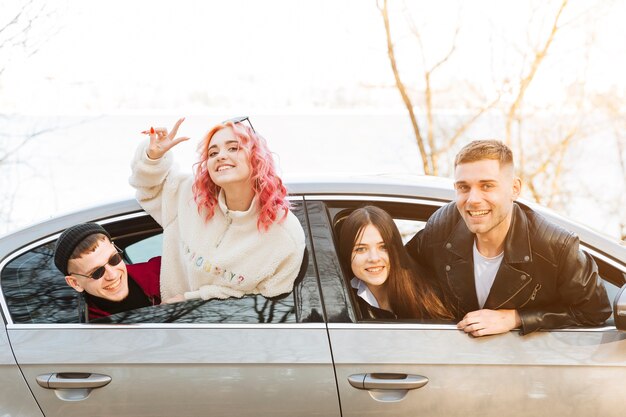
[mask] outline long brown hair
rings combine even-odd
[[[399,230],[390,215],[385,211],[375,206],[367,206],[354,210],[342,223],[340,231],[339,248],[340,259],[345,271],[352,272],[351,265],[353,250],[365,227],[372,224],[379,232],[387,249],[389,258],[390,268],[386,286],[390,304],[395,314],[400,318],[420,318],[453,319],[453,315],[444,305],[433,289],[429,282],[418,274],[418,268],[408,254],[403,244]]]

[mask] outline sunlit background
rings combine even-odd
[[[180,131],[197,141],[213,124],[232,116],[246,114],[271,145],[284,176],[358,172],[451,175],[450,164],[455,152],[472,138],[500,138],[514,147],[518,168],[525,181],[524,195],[620,240],[626,238],[626,108],[624,104],[626,64],[626,1],[561,0],[551,1],[377,1],[373,0],[247,1],[1,1],[0,8],[0,234],[67,211],[133,195],[127,183],[130,157],[147,126],[170,126],[180,116],[188,117]],[[182,169],[192,168],[195,146],[187,142],[174,150]],[[415,126],[423,142],[421,153]]]

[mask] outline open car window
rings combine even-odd
[[[291,293],[268,299],[260,295],[251,295],[236,299],[203,301],[196,300],[167,305],[148,307],[118,314],[98,322],[131,324],[129,323],[274,323],[323,322],[323,317],[317,275],[312,256],[303,204],[297,201],[292,203],[292,210],[304,226],[307,244],[306,255],[294,289]],[[82,295],[66,284],[63,274],[56,269],[53,258],[55,241],[48,239],[39,244],[34,243],[5,264],[0,274],[2,292],[13,324],[55,324],[84,322],[81,312]],[[103,225],[111,235],[115,244],[124,251],[125,260],[128,264],[143,262],[161,254],[162,230],[155,221],[143,212],[104,221]]]
[[[327,209],[330,220],[333,225],[333,231],[335,242],[335,247],[338,248],[338,234],[343,220],[356,208],[371,204],[379,207],[385,210],[391,215],[399,229],[405,244],[418,232],[423,229],[428,219],[441,205],[437,204],[431,204],[411,203],[407,198],[402,201],[349,201],[344,200],[327,202]],[[623,284],[623,273],[591,251],[591,253],[599,267],[602,282],[606,289],[611,305]],[[389,321],[389,319],[371,319],[364,316],[359,310],[358,303],[351,293],[351,303],[359,321]],[[343,271],[346,288],[350,288],[351,271]],[[607,320],[606,325],[614,325],[613,315]],[[583,243],[582,248],[586,249]]]
[[[327,201],[326,204],[330,222],[333,226],[332,229],[336,253],[339,254],[339,236],[342,224],[346,217],[354,210],[365,205],[375,205],[387,211],[392,217],[401,234],[403,243],[407,243],[416,233],[423,229],[429,216],[441,205],[404,204],[387,201],[358,201],[341,200],[337,201]],[[372,318],[363,311],[355,293],[351,288],[350,282],[353,277],[352,271],[342,271],[343,279],[357,322],[405,322],[431,324],[452,324],[452,322],[432,319],[400,319],[385,317]],[[342,264],[337,260],[338,265]]]

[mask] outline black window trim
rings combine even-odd
[[[326,205],[327,202],[353,202],[366,203],[370,202],[374,203],[381,202],[388,204],[424,204],[436,207],[441,207],[448,203],[433,199],[433,200],[421,197],[413,197],[383,196],[378,195],[374,196],[370,196],[361,194],[346,194],[342,195],[322,195],[306,196],[306,201],[321,201]],[[378,329],[387,327],[394,328],[426,329],[449,330],[453,329],[457,330],[455,324],[438,324],[412,323],[401,321],[395,322],[375,321],[377,322],[359,320],[357,323],[329,323],[329,328],[351,328],[368,329],[366,328]],[[601,327],[585,328],[573,328],[540,330],[540,332],[595,332],[618,331],[614,325],[606,325]],[[581,243],[581,247],[592,255],[605,261],[618,269],[623,271],[624,268],[611,259],[589,247]],[[352,300],[349,299],[350,307],[356,315],[356,310]],[[329,218],[329,224],[332,228],[332,223],[334,219]],[[349,285],[345,278],[342,285]],[[333,237],[336,232],[332,229]]]

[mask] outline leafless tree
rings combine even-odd
[[[413,22],[410,12],[402,9],[410,31],[416,40],[420,64],[415,68],[421,75],[418,89],[412,89],[405,79],[409,71],[401,71],[400,56],[392,38],[394,25],[402,24],[398,19],[393,20],[390,5],[403,4],[389,0],[377,0],[377,5],[382,17],[387,41],[387,53],[397,90],[408,113],[418,146],[424,172],[428,174],[442,175],[442,157],[450,161],[461,140],[467,140],[470,129],[479,118],[488,115],[495,132],[502,131],[501,137],[514,151],[527,196],[543,204],[566,211],[576,192],[571,184],[577,184],[575,178],[581,174],[574,169],[573,156],[582,149],[603,129],[589,114],[589,94],[585,72],[591,60],[590,53],[594,45],[593,22],[611,7],[610,3],[577,4],[573,6],[569,0],[529,3],[528,33],[526,40],[519,43],[505,31],[492,38],[492,59],[502,59],[503,74],[493,77],[493,90],[484,93],[483,99],[468,105],[469,117],[450,128],[450,118],[438,118],[434,115],[443,109],[441,104],[452,97],[449,91],[435,89],[435,79],[446,65],[463,65],[452,57],[458,53],[462,56],[462,44],[458,43],[460,24],[453,28],[452,44],[447,48],[440,48],[442,54],[430,64],[426,53],[429,49],[418,25]],[[577,79],[563,88],[561,101],[540,101],[529,94],[547,73],[560,65],[559,56],[574,53],[564,49],[562,40],[570,33],[585,34],[586,42],[575,49]],[[447,128],[453,133],[446,135],[439,134]],[[474,81],[468,78],[470,87]],[[424,6],[421,11],[428,12]],[[494,126],[501,122],[500,128]],[[474,90],[480,90],[477,84]]]
[[[495,99],[489,100],[482,98],[481,104],[470,109],[469,115],[450,129],[441,128],[437,123],[434,116],[436,110],[435,97],[436,92],[433,86],[433,78],[442,67],[446,65],[456,50],[460,26],[457,25],[451,45],[446,51],[431,64],[424,47],[424,41],[419,28],[408,13],[404,12],[411,32],[416,41],[422,64],[420,70],[424,85],[423,91],[418,95],[423,98],[423,107],[419,109],[416,98],[411,96],[409,89],[403,81],[400,73],[392,34],[388,0],[383,0],[382,4],[378,0],[377,5],[383,19],[387,43],[387,52],[397,88],[400,94],[410,119],[422,162],[424,173],[430,175],[439,175],[441,168],[439,160],[441,155],[445,155],[480,117],[495,106],[500,100],[499,94]],[[423,131],[423,126],[416,114],[416,109],[425,114],[425,135]]]

